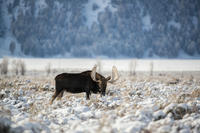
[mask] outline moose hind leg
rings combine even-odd
[[[60,93],[61,91],[62,93],[62,89],[58,90],[56,88],[56,91],[52,97],[50,104],[52,104],[55,99]]]
[[[57,98],[57,100],[60,100],[63,96],[65,90],[63,89],[59,94]]]

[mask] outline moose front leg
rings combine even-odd
[[[91,95],[90,91],[87,91],[86,94],[86,100],[90,100],[90,95]]]

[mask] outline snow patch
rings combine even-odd
[[[153,113],[154,120],[158,120],[163,118],[167,115],[161,110],[159,110]]]
[[[200,53],[199,55],[196,51],[193,55],[194,56],[191,56],[186,53],[182,50],[179,50],[179,53],[177,58],[184,59],[199,59],[200,57]]]
[[[40,11],[41,11],[47,7],[48,6],[45,1],[46,0],[37,0],[35,3],[36,8],[35,13],[35,17],[37,17]]]
[[[129,130],[127,131],[131,133],[136,132],[140,132],[142,131],[140,130],[144,128],[146,124],[145,124],[142,122],[138,121],[134,121],[131,125],[127,130]]]
[[[13,56],[18,56],[22,56],[22,54],[21,50],[20,45],[16,39],[17,38],[13,37],[14,36],[9,33],[11,32],[8,32],[5,38],[0,38],[0,45],[1,43],[0,48],[0,57],[8,56],[12,56],[14,55],[12,55],[10,50],[9,47],[12,41],[13,42],[15,43],[15,49],[13,54],[15,55]]]
[[[98,14],[101,12],[105,11],[106,8],[110,9],[110,11],[115,12],[117,9],[113,7],[112,8],[111,1],[112,0],[95,0],[97,1],[92,0],[88,0],[88,2],[85,6],[85,13],[84,11],[87,21],[86,23],[89,28],[91,28],[92,24],[96,22],[97,24],[98,22]]]
[[[147,15],[143,17],[142,20],[143,26],[143,30],[149,31],[152,30],[153,26],[152,22],[151,24],[151,19],[150,15]]]
[[[181,26],[181,24],[173,20],[170,20],[168,23],[168,27],[173,27],[179,30],[180,30]]]
[[[21,13],[22,11],[23,15],[25,15],[26,11],[30,10],[30,7],[25,4],[25,0],[20,0],[19,5],[18,6],[14,8],[14,17],[16,20],[20,12]],[[14,1],[12,0],[11,1],[7,1],[6,4],[6,5],[8,5],[3,7],[7,7],[7,6],[11,4],[12,6],[14,3]]]
[[[50,98],[54,93],[51,91],[44,91],[37,89],[32,90],[28,87],[34,82],[29,79],[31,77],[17,77],[13,80],[7,79],[2,79],[11,84],[16,84],[13,88],[9,86],[0,90],[0,94],[5,94],[7,95],[0,100],[0,109],[7,110],[10,114],[12,120],[0,118],[0,123],[6,123],[10,125],[13,131],[17,128],[21,132],[64,132],[66,131],[70,133],[79,132],[87,133],[90,132],[143,132],[147,131],[154,132],[179,132],[177,131],[186,132],[197,132],[199,128],[200,116],[199,112],[200,102],[194,98],[191,101],[182,103],[174,103],[169,99],[173,95],[178,96],[179,92],[176,90],[192,92],[199,86],[198,82],[194,80],[187,83],[183,80],[177,85],[170,85],[163,83],[156,76],[156,83],[154,78],[146,80],[143,76],[142,79],[136,79],[140,76],[138,75],[134,81],[129,77],[121,75],[119,80],[114,84],[110,84],[107,86],[107,90],[115,90],[114,95],[107,95],[103,98],[98,95],[92,94],[90,100],[85,100],[85,95],[65,93],[62,99],[53,103],[52,105],[48,105]],[[41,87],[47,85],[46,81],[53,79],[53,77],[46,77],[45,75],[44,81],[39,83]],[[175,115],[182,115],[178,120],[174,118]],[[32,77],[35,82],[41,79],[34,79],[37,77]],[[168,75],[162,80],[170,78]],[[127,95],[131,93],[133,94],[131,96]],[[0,80],[0,84],[2,84],[2,80]],[[167,103],[171,103],[167,107]],[[132,92],[136,90],[136,93]]]
[[[63,7],[63,6],[60,2],[56,1],[54,1],[54,5],[57,11],[59,12]]]
[[[7,9],[6,8],[9,4],[13,4],[14,1],[10,0],[12,1],[9,1],[3,2],[3,7],[2,5],[4,14],[3,16],[5,21],[7,32],[6,30],[6,34],[4,38],[0,38],[0,57],[8,56],[12,56],[10,51],[9,47],[12,41],[13,42],[15,43],[15,49],[13,54],[16,56],[22,55],[21,54],[21,52],[20,45],[16,39],[12,34],[10,27],[11,27],[12,16],[9,14]],[[24,1],[22,0],[21,0],[19,5],[16,10],[15,8],[15,13],[14,17],[16,18],[18,15],[19,10],[23,10],[22,11],[24,14],[28,9],[28,7],[25,7]]]
[[[195,16],[192,17],[192,22],[196,29],[198,28],[198,22],[199,22],[197,17]]]

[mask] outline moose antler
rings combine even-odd
[[[112,69],[112,73],[111,80],[107,82],[112,83],[113,83],[117,81],[119,78],[119,76],[116,66],[113,66]]]
[[[92,69],[91,76],[91,77],[95,82],[96,80],[96,70],[97,66],[96,63]]]

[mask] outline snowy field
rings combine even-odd
[[[199,133],[200,129],[200,79],[199,75],[200,67],[200,60],[105,60],[73,59],[63,60],[65,59],[23,59],[26,65],[27,73],[25,76],[14,76],[11,74],[7,76],[0,76],[0,131],[19,133],[23,132],[30,133],[68,132],[85,133],[108,133],[106,132],[116,133],[120,132],[125,133],[132,133],[139,132],[148,133],[161,132],[165,133],[170,132],[175,132],[187,133],[192,132]],[[76,94],[64,93],[62,100],[55,100],[51,106],[49,103],[54,91],[54,78],[56,74],[62,71],[69,72],[79,71],[91,69],[94,64],[99,64],[102,75],[107,76],[111,74],[112,64],[118,68],[120,76],[119,80],[113,84],[108,83],[107,90],[107,95],[101,98],[99,94],[92,94],[90,100],[85,100],[85,93]],[[53,72],[46,76],[45,72],[49,63],[53,71],[59,69],[59,72]],[[9,69],[12,69],[12,59],[9,59]],[[38,71],[38,74],[32,75],[30,71]],[[135,70],[136,75],[132,75]],[[150,75],[151,71],[154,74]],[[145,72],[147,74],[140,74]]]
[[[27,71],[45,71],[47,66],[50,65],[51,69],[54,69],[64,71],[80,71],[92,68],[94,64],[96,64],[100,66],[102,72],[110,72],[113,65],[117,66],[118,70],[119,71],[126,72],[133,71],[134,68],[136,70],[134,71],[143,72],[149,72],[153,64],[153,71],[158,72],[166,72],[171,71],[184,72],[189,71],[196,72],[200,71],[200,60],[196,59],[192,60],[183,60],[185,59],[177,60],[161,60],[157,59],[153,60],[147,59],[117,59],[87,59],[63,59],[57,58],[51,59],[45,58],[47,59],[37,58],[10,58],[9,61],[9,69],[12,69],[13,65],[12,64],[13,60],[22,60],[24,61],[26,65]],[[2,60],[0,57],[0,62],[2,62]]]

